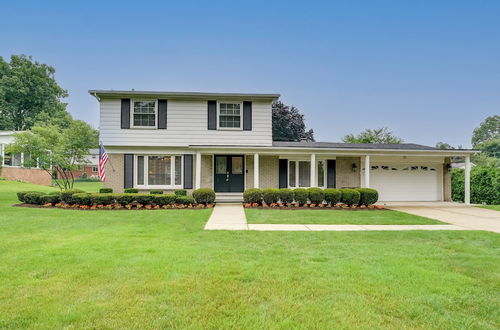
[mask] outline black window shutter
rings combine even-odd
[[[121,128],[124,129],[129,129],[130,127],[130,99],[121,99]]]
[[[246,101],[244,101],[243,104],[243,130],[252,130],[252,102]]]
[[[288,178],[288,160],[286,159],[279,159],[279,188],[287,188],[288,186],[287,180]]]
[[[158,129],[166,129],[167,127],[167,100],[158,100]]]
[[[208,101],[208,130],[216,130],[217,128],[217,116],[216,101]]]
[[[184,189],[192,189],[193,187],[193,155],[189,154],[188,155],[184,155]]]
[[[336,188],[336,160],[327,160],[327,188]]]
[[[133,162],[134,155],[132,154],[124,154],[124,188],[133,188],[133,178],[134,168],[133,170],[134,164],[134,160]]]

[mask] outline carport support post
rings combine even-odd
[[[464,201],[466,205],[470,205],[470,175],[471,167],[470,160],[470,156],[466,156],[465,159],[465,181],[464,179],[465,192]]]
[[[256,153],[254,155],[254,188],[259,188],[259,155],[260,154]]]
[[[201,186],[201,153],[199,152],[196,153],[195,168],[195,189],[199,189]]]
[[[365,171],[364,174],[364,186],[365,188],[369,188],[370,186],[370,157],[369,155],[365,155],[364,164]]]
[[[310,187],[317,187],[316,170],[317,167],[316,162],[316,154],[314,153],[312,153],[310,157],[310,178],[311,182],[310,183]]]

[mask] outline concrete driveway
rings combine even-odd
[[[417,202],[413,203],[391,202],[387,202],[382,204],[391,209],[434,219],[474,230],[485,230],[500,233],[500,212],[493,210],[470,206],[466,206],[462,204],[447,202]]]

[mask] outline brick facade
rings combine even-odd
[[[52,181],[51,175],[45,171],[40,169],[33,169],[13,167],[3,167],[0,172],[1,176],[6,178],[9,180],[19,180],[35,184],[48,186],[51,185]]]
[[[104,187],[108,188],[112,188],[114,193],[123,193],[124,189],[124,154],[108,154],[109,161],[105,164],[106,181],[104,183]]]
[[[201,158],[201,187],[204,188],[209,188],[213,189],[213,156],[211,155],[202,155]]]
[[[360,175],[361,165],[360,157],[336,157],[336,187],[340,189],[343,188],[360,187],[360,183],[361,179]],[[353,164],[355,164],[357,170],[353,171]]]

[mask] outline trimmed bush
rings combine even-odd
[[[99,194],[91,194],[90,196],[91,200],[91,204],[100,205],[107,205],[112,204],[114,203],[117,196],[117,194],[103,194],[97,193]]]
[[[163,194],[163,190],[152,190],[151,189],[150,194]]]
[[[70,190],[65,190],[60,193],[60,195],[61,201],[67,204],[73,204],[74,202],[72,195],[78,193],[85,193],[85,191],[78,189],[72,189]]]
[[[54,194],[49,194],[41,196],[40,199],[42,205],[45,204],[50,203],[54,205],[60,201],[60,198],[58,193]]]
[[[19,201],[23,203],[27,203],[25,197],[25,195],[29,193],[35,192],[37,191],[20,191],[22,192],[17,192],[17,196]]]
[[[302,205],[305,204],[307,204],[308,200],[308,195],[309,195],[307,190],[303,188],[297,188],[293,190],[294,194],[294,201]]]
[[[181,204],[188,205],[190,204],[194,204],[194,200],[192,196],[176,196],[176,203]]]
[[[175,195],[178,196],[187,196],[187,190],[183,189],[178,189],[174,191]]]
[[[287,188],[283,188],[279,190],[280,196],[280,201],[283,203],[292,203],[294,199],[294,194],[292,190]]]
[[[131,203],[135,201],[137,194],[114,194],[114,197],[117,203],[121,204],[123,206]],[[157,198],[157,196],[154,197]]]
[[[135,188],[127,188],[123,190],[125,191],[123,192],[128,193],[139,193],[139,190]]]
[[[135,198],[135,201],[140,204],[146,205],[151,204],[156,196],[148,194],[137,194]]]
[[[72,195],[72,199],[76,204],[83,205],[91,205],[92,203],[92,199],[91,194],[87,193],[76,193]]]
[[[262,190],[262,197],[265,203],[266,202],[267,204],[276,203],[277,203],[280,197],[280,194],[279,189],[273,188],[267,188]]]
[[[154,196],[153,200],[154,204],[161,206],[174,204],[176,201],[176,195],[172,194],[163,194],[165,195],[160,195]]]
[[[366,206],[374,204],[378,201],[378,191],[374,189],[368,188],[357,188],[359,189],[355,189],[360,193],[359,205],[364,205]]]
[[[500,205],[500,168],[483,166],[474,166],[471,170],[471,203],[477,204]],[[451,175],[452,201],[464,202],[464,169],[452,169]]]
[[[113,193],[113,189],[111,188],[101,188],[100,190],[99,188],[99,193]]]
[[[358,190],[346,188],[345,189],[341,189],[341,202],[350,206],[358,204],[360,199],[360,194]]]
[[[24,195],[25,203],[30,204],[36,204],[40,205],[42,203],[41,198],[41,197],[45,195],[44,193],[40,192],[29,192]]]
[[[308,197],[311,203],[317,205],[323,203],[324,199],[324,193],[322,189],[321,188],[317,188],[313,187],[306,190],[308,190]]]
[[[331,205],[334,205],[340,202],[341,198],[341,192],[339,189],[331,188],[326,188],[328,189],[324,189],[324,197],[326,202]]]
[[[257,188],[252,188],[245,190],[243,194],[243,198],[245,203],[261,203],[263,198],[263,192],[261,189]]]
[[[197,203],[207,204],[211,204],[215,202],[216,195],[214,191],[215,190],[213,190],[209,188],[201,188],[196,190],[194,190],[192,195],[194,199]]]

